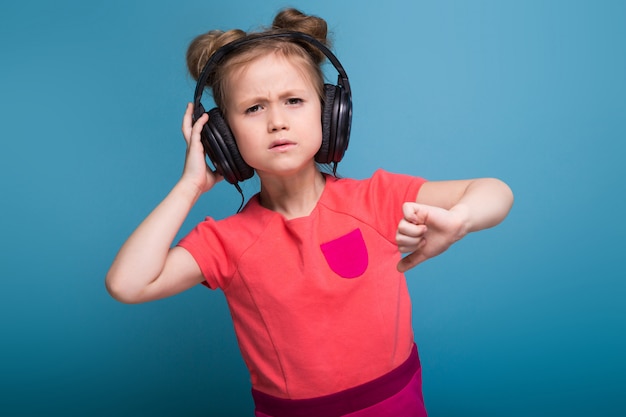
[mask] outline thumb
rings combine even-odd
[[[415,251],[404,257],[398,262],[397,266],[397,270],[402,273],[403,273],[413,268],[428,259],[419,249]]]

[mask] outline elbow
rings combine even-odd
[[[483,207],[479,210],[483,213],[478,215],[475,223],[469,230],[474,231],[481,230],[493,227],[501,223],[508,215],[513,205],[514,197],[512,189],[502,180],[495,178],[484,178],[478,180],[472,185],[480,189],[479,195],[480,203],[474,207]]]
[[[498,207],[499,216],[498,216],[498,223],[505,219],[508,215],[513,205],[514,201],[514,195],[512,190],[508,184],[501,180],[496,178],[492,178],[488,180],[492,182],[492,187],[494,191],[493,195],[497,196],[497,202],[496,207]]]
[[[503,200],[505,203],[506,211],[507,215],[508,213],[511,209],[514,203],[514,194],[512,190],[509,185],[504,182],[500,180],[498,180],[500,183],[502,188]]]
[[[123,285],[125,280],[123,278],[109,272],[105,279],[105,287],[110,296],[116,300],[122,303],[127,304],[136,304],[142,302],[136,293],[130,289],[127,285]]]

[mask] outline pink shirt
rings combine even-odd
[[[290,220],[259,205],[257,197],[252,198],[241,213],[220,221],[207,218],[179,242],[197,261],[206,279],[205,286],[223,289],[229,306],[242,355],[250,373],[253,387],[259,391],[282,398],[303,399],[329,394],[370,381],[397,367],[408,358],[414,343],[411,321],[411,304],[404,276],[395,269],[400,256],[395,240],[397,226],[402,216],[402,202],[415,200],[423,179],[378,170],[371,178],[363,180],[326,178],[326,186],[315,209],[309,216]]]

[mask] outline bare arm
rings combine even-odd
[[[209,117],[204,115],[193,127],[191,118],[192,106],[188,105],[183,121],[183,135],[187,143],[187,152],[184,171],[182,177],[165,198],[146,218],[131,235],[121,248],[113,262],[106,276],[106,286],[111,295],[118,300],[127,303],[139,303],[173,295],[204,281],[199,267],[191,255],[184,249],[177,247],[171,248],[174,239],[192,207],[201,195],[212,188],[221,178],[207,167],[199,133]]]
[[[448,249],[452,244],[461,239],[468,233],[492,227],[498,224],[507,216],[513,203],[513,195],[509,187],[502,181],[491,178],[434,182],[428,182],[423,185],[415,202],[408,202],[403,205],[403,218],[399,224],[396,239],[400,252],[410,254],[403,258],[398,265],[398,269],[403,272],[430,258],[438,255]]]

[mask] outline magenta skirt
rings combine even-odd
[[[402,365],[390,372],[372,381],[337,393],[315,398],[297,400],[283,399],[266,394],[253,389],[252,393],[255,405],[255,417],[262,417],[370,417],[426,417],[427,413],[424,404],[422,390],[421,365],[415,345],[410,356]]]

